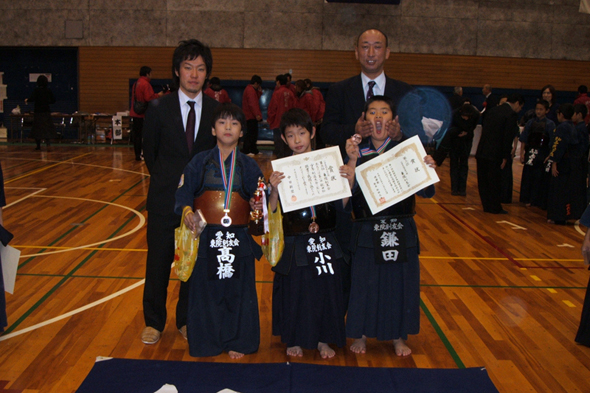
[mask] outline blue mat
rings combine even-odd
[[[365,392],[458,393],[498,393],[484,368],[448,369],[375,368],[328,366],[294,363],[243,364],[112,359],[96,362],[90,373],[77,391],[79,393],[109,392],[142,393],[154,393],[165,384],[175,385],[179,393],[198,392],[216,393],[226,388],[243,393],[280,393],[284,392],[295,393]]]

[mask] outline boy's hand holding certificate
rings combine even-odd
[[[341,176],[340,167],[344,164],[338,147],[331,147],[280,159],[271,162],[273,171],[283,172],[285,177],[278,186],[279,194],[283,211],[288,212],[352,196],[347,179]]]
[[[381,211],[425,188],[439,181],[438,176],[434,168],[429,167],[424,161],[426,153],[418,136],[414,136],[398,145],[387,152],[357,167],[355,171],[357,181],[373,214]]]

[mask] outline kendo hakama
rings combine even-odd
[[[285,234],[285,247],[280,261],[272,269],[275,273],[273,284],[272,323],[273,335],[281,336],[281,341],[289,347],[298,346],[308,349],[317,349],[318,342],[332,343],[342,348],[346,343],[344,319],[344,305],[341,272],[343,262],[343,254],[335,235],[336,210],[333,204],[322,204],[314,207],[317,215],[316,222],[319,227],[319,233],[310,233],[309,226],[312,221],[311,209],[307,208],[283,214],[283,226]]]
[[[260,336],[260,324],[255,279],[255,259],[261,259],[262,250],[247,231],[250,210],[249,201],[257,187],[258,179],[262,174],[256,162],[251,158],[237,151],[230,215],[233,224],[228,227],[221,226],[225,196],[219,160],[219,149],[215,148],[194,157],[185,169],[181,186],[177,191],[175,211],[180,215],[183,207],[188,205],[201,210],[208,224],[201,235],[197,260],[189,282],[189,298],[187,328],[190,355],[196,357],[215,356],[223,352],[234,351],[246,354],[258,351]],[[226,159],[225,167],[230,168],[231,155]]]
[[[358,339],[364,336],[380,340],[407,339],[408,334],[418,334],[420,326],[420,290],[419,241],[417,229],[413,216],[415,215],[415,196],[410,197],[373,216],[358,185],[353,191],[352,206],[354,218],[350,245],[352,254],[351,270],[352,282],[346,326],[347,337]],[[430,186],[417,194],[431,198],[434,194],[434,186]]]

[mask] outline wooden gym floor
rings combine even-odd
[[[211,358],[194,359],[188,355],[188,345],[175,328],[173,311],[180,281],[171,277],[168,324],[158,345],[144,346],[138,338],[144,325],[141,304],[146,251],[145,228],[145,202],[150,178],[143,162],[136,162],[131,146],[52,146],[52,152],[34,151],[32,145],[0,145],[0,153],[8,205],[4,209],[4,226],[16,235],[11,245],[22,251],[14,295],[6,294],[9,327],[0,338],[0,392],[74,392],[100,356],[137,359],[232,362],[226,354]],[[246,356],[238,362],[264,363],[290,361],[342,366],[432,368],[486,367],[499,392],[590,392],[590,349],[574,343],[589,275],[581,258],[580,248],[585,227],[547,225],[543,211],[518,204],[504,205],[509,215],[489,215],[481,210],[475,175],[475,162],[471,161],[467,197],[451,196],[447,160],[438,170],[441,179],[433,200],[418,199],[417,220],[421,242],[421,332],[407,341],[414,353],[409,358],[396,358],[391,343],[369,340],[366,355],[356,355],[346,348],[338,349],[335,359],[322,360],[316,351],[306,351],[301,359],[288,358],[281,340],[271,335],[272,273],[266,260],[257,262],[257,282],[261,320],[261,344],[258,353]],[[522,165],[514,163],[515,189],[513,200],[517,201]],[[266,175],[270,172],[268,151],[258,159]]]

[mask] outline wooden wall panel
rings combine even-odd
[[[553,84],[558,91],[575,91],[580,84],[590,84],[590,62],[580,61],[503,58],[422,54],[408,54],[392,53],[386,64],[386,72],[389,76],[416,85],[478,87],[488,83],[497,88],[520,89],[539,89],[547,83]],[[80,47],[79,54],[80,96],[80,110],[91,112],[113,112],[126,110],[128,106],[128,80],[138,77],[139,68],[144,65],[151,66],[153,79],[171,78],[171,59],[174,48],[164,47]],[[293,79],[308,78],[315,82],[334,82],[356,74],[361,70],[352,51],[281,50],[213,48],[213,75],[225,80],[249,80],[253,74],[258,74],[266,81],[273,80],[277,74],[292,71]]]

